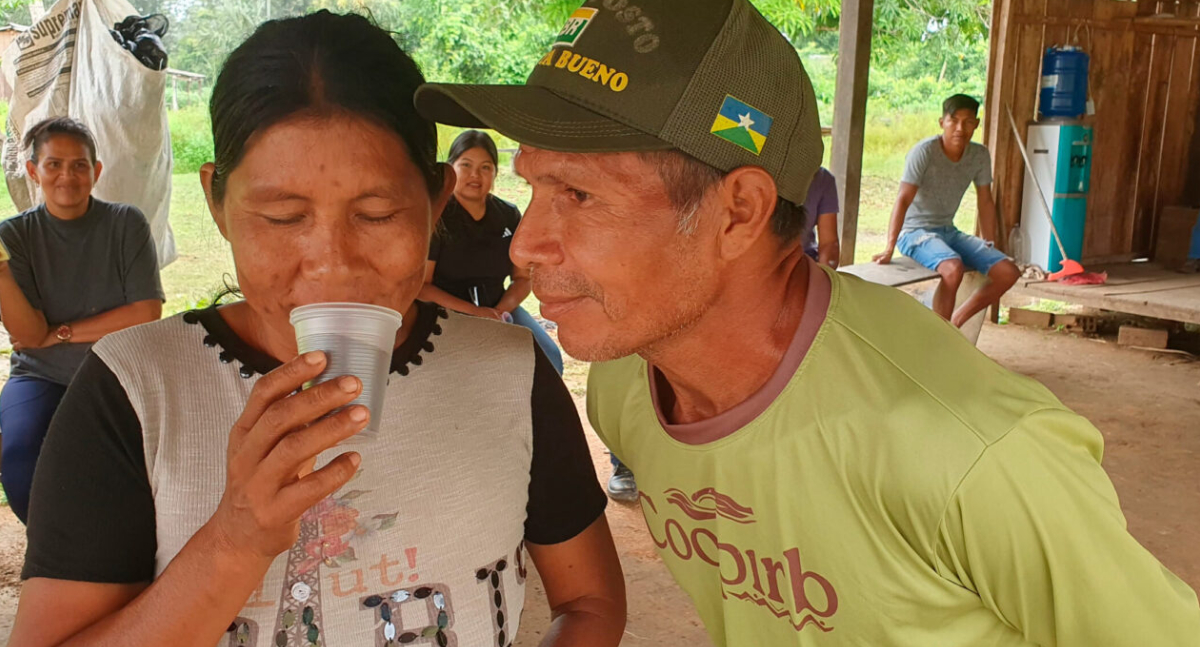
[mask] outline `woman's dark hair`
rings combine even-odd
[[[210,104],[215,153],[214,198],[223,199],[226,180],[244,157],[248,140],[255,134],[296,115],[328,116],[341,112],[365,118],[397,134],[405,143],[411,158],[424,177],[431,196],[442,190],[443,172],[437,161],[437,137],[435,124],[419,116],[413,106],[413,95],[424,79],[416,63],[394,42],[388,33],[358,14],[337,15],[324,10],[301,17],[270,21],[263,24],[226,59],[214,87]]]
[[[478,130],[465,130],[456,137],[450,148],[447,161],[452,164],[464,153],[476,147],[483,148],[490,157],[494,165],[499,166],[497,147],[492,137],[486,133]]]
[[[91,163],[96,164],[97,156],[95,139],[86,125],[79,121],[68,117],[58,117],[43,120],[32,127],[26,134],[23,141],[23,148],[31,148],[31,160],[34,164],[38,164],[40,151],[52,136],[65,135],[73,138],[88,149]]]

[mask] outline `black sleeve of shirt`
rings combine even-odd
[[[514,232],[519,225],[522,217],[520,209],[514,204],[506,202],[504,203],[507,208],[507,217],[508,221],[507,225],[511,227]]]
[[[604,513],[607,499],[599,484],[583,429],[573,399],[559,375],[535,343],[534,350],[536,356],[532,395],[533,451],[525,533],[526,540],[534,544],[549,545],[560,543],[575,537],[587,528]]]
[[[93,353],[89,352],[67,391],[51,423],[35,471],[27,532],[28,543],[22,579],[37,577],[103,583],[133,583],[153,580],[157,545],[154,502],[145,465],[141,425],[120,382],[104,362]]]

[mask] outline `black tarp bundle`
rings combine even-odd
[[[162,40],[169,28],[169,20],[159,13],[145,16],[129,16],[109,30],[115,41],[132,54],[144,65],[153,70],[162,70],[167,68],[168,55]]]

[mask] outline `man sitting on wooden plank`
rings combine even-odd
[[[958,93],[945,101],[940,122],[943,134],[920,141],[908,154],[899,193],[890,223],[886,250],[874,257],[875,263],[889,264],[898,244],[899,251],[942,276],[933,300],[933,310],[959,328],[974,315],[996,301],[1013,286],[1020,276],[1020,270],[1012,260],[994,248],[992,243],[996,229],[996,210],[991,190],[992,176],[990,156],[986,147],[970,142],[978,124],[979,101]],[[953,221],[966,190],[972,181],[976,184],[981,238],[963,233],[955,227]],[[967,267],[987,276],[989,281],[955,311],[956,295]]]

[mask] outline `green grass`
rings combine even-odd
[[[1085,307],[1079,305],[1052,299],[1034,298],[1025,303],[1021,303],[1019,307],[1023,309],[1054,314],[1076,314],[1087,311]],[[1010,307],[1001,305],[997,323],[1004,325],[1009,323]],[[1062,325],[1058,325],[1054,328],[1061,332],[1067,328]]]
[[[1056,314],[1067,314],[1078,311],[1079,306],[1063,301],[1049,299],[1037,298],[1032,303],[1021,306],[1023,309]]]
[[[211,219],[197,173],[174,175],[170,217],[179,258],[162,271],[162,279],[167,301],[164,307],[164,314],[171,314],[203,305],[224,285],[225,275],[234,276],[234,268],[230,248]]]
[[[194,173],[205,163],[212,160],[213,143],[210,118],[207,107],[202,105],[195,105],[168,112],[175,169],[175,173]]]

